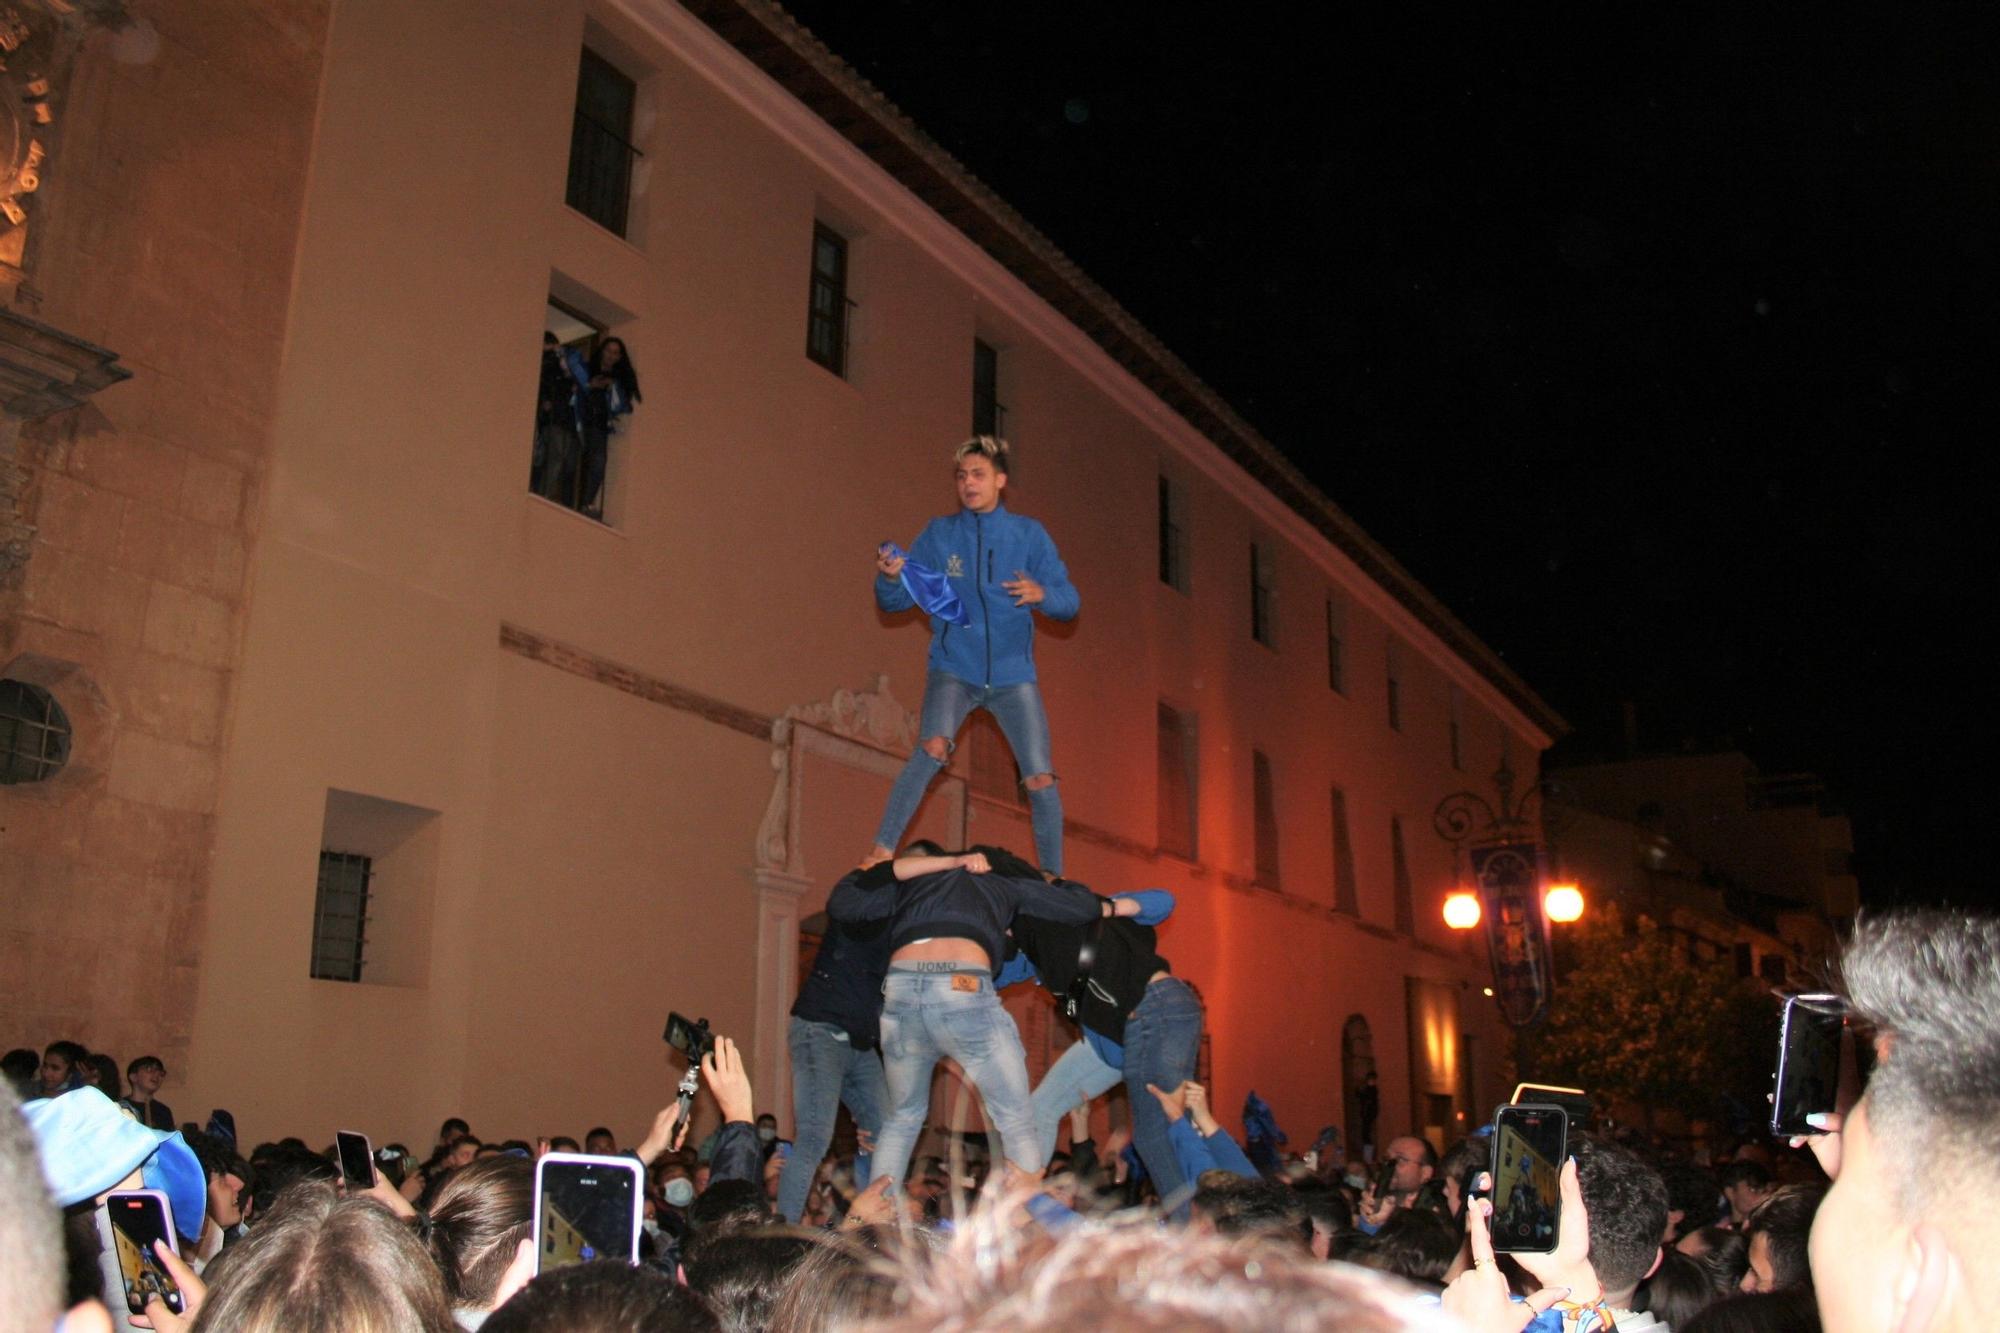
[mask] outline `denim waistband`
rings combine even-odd
[[[899,973],[917,975],[974,974],[984,977],[991,977],[991,968],[951,961],[907,961],[889,964],[888,973],[893,976]]]

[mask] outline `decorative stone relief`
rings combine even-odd
[[[759,869],[799,874],[795,831],[797,794],[793,766],[793,743],[795,723],[892,757],[897,766],[915,745],[920,719],[901,704],[890,691],[888,675],[879,674],[869,689],[838,689],[828,700],[791,707],[773,722],[771,731],[774,786],[756,839],[755,864]],[[880,768],[879,760],[865,766]]]

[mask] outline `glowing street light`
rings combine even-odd
[[[1576,884],[1557,884],[1548,889],[1544,899],[1544,911],[1550,922],[1569,923],[1578,920],[1583,914],[1585,905],[1583,895]]]
[[[1482,911],[1478,895],[1468,891],[1459,891],[1448,895],[1443,906],[1443,916],[1447,927],[1456,930],[1469,930],[1477,927],[1481,921]]]

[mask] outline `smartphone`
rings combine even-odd
[[[698,1064],[712,1050],[715,1039],[705,1018],[692,1023],[677,1012],[670,1012],[664,1035],[666,1042],[685,1056],[691,1064]]]
[[[110,1221],[127,1308],[131,1314],[143,1314],[146,1300],[157,1294],[173,1314],[184,1313],[184,1301],[179,1288],[158,1258],[153,1244],[162,1240],[178,1254],[171,1208],[166,1195],[159,1190],[114,1191],[107,1195],[105,1207]]]
[[[1491,1236],[1495,1252],[1553,1252],[1559,1241],[1561,1164],[1567,1159],[1568,1114],[1559,1106],[1510,1105],[1499,1108],[1495,1115]]]
[[[337,1154],[343,1181],[350,1190],[367,1190],[376,1183],[375,1169],[370,1141],[365,1134],[349,1131],[336,1131]]]
[[[1385,1158],[1381,1163],[1377,1164],[1372,1182],[1372,1192],[1378,1202],[1387,1197],[1391,1190],[1398,1163],[1395,1158]]]
[[[1836,1110],[1841,1057],[1841,1037],[1845,1018],[1844,1005],[1838,997],[1828,993],[1789,996],[1784,1006],[1774,1080],[1770,1129],[1773,1134],[1782,1137],[1817,1133],[1805,1117]]]
[[[580,1262],[607,1259],[636,1264],[639,1260],[638,1243],[644,1208],[643,1169],[636,1158],[550,1153],[536,1162],[533,1235],[538,1273]]]

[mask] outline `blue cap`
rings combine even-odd
[[[189,1241],[199,1238],[207,1205],[207,1174],[179,1132],[154,1131],[140,1124],[97,1089],[87,1086],[53,1098],[30,1100],[21,1111],[37,1140],[44,1176],[57,1207],[66,1208],[114,1189],[138,1168],[145,1187],[166,1193],[172,1208],[176,1230]]]

